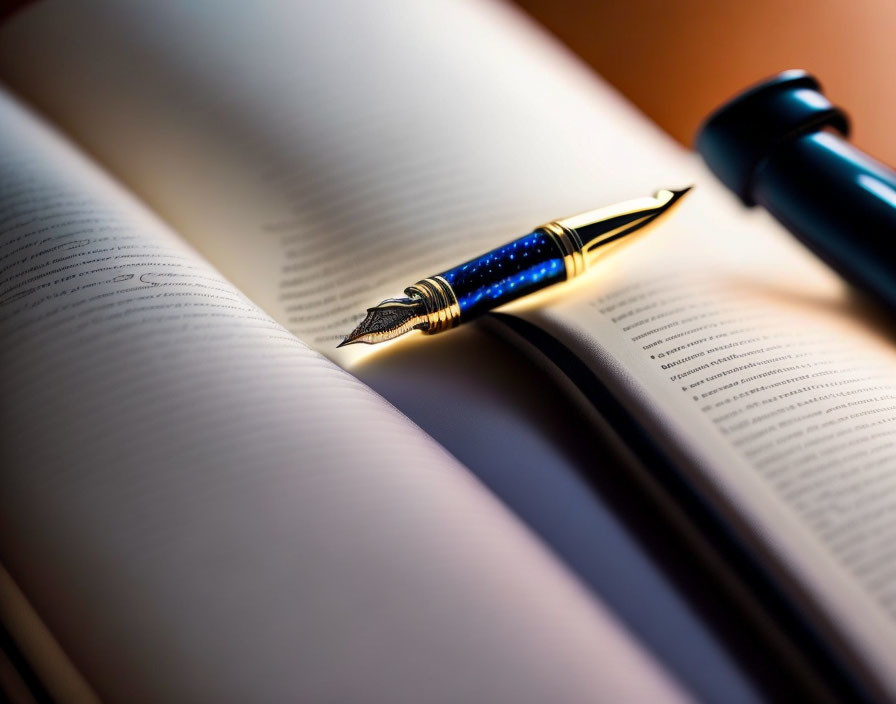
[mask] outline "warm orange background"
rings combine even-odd
[[[689,146],[700,120],[720,103],[753,82],[788,68],[805,68],[818,77],[831,101],[846,109],[852,119],[854,143],[891,165],[896,165],[896,0],[674,0],[516,0],[676,138]]]

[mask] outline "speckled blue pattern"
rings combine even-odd
[[[452,287],[458,300],[463,322],[505,303],[550,285],[566,279],[566,271],[559,248],[550,236],[541,230],[537,230],[521,238],[441,274]]]

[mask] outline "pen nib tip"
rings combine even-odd
[[[388,299],[367,311],[367,315],[353,331],[347,335],[337,348],[357,343],[374,344],[396,338],[411,330],[426,327],[427,321],[425,305],[421,298],[404,298]]]

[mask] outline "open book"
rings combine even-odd
[[[762,214],[744,214],[695,160],[508,7],[472,2],[307,3],[126,3],[38,2],[0,31],[0,187],[0,379],[3,473],[0,486],[0,562],[72,663],[61,689],[110,699],[476,701],[653,701],[686,696],[540,543],[442,448],[361,382],[371,365],[386,365],[399,348],[430,341],[405,339],[385,349],[334,348],[369,304],[547,220],[665,188],[697,183],[696,192],[652,235],[616,252],[581,280],[521,302],[490,322],[564,366],[555,350],[562,348],[618,399],[793,600],[868,691],[896,700],[896,520],[896,356],[887,335],[838,280]],[[440,378],[418,391],[438,404]]]

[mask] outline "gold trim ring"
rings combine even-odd
[[[576,231],[565,227],[557,221],[553,221],[538,228],[550,236],[563,254],[563,259],[567,275],[567,281],[583,273],[586,267],[586,263],[583,252],[583,245]]]
[[[460,320],[461,311],[455,294],[449,283],[442,276],[435,276],[419,281],[405,290],[405,294],[409,296],[418,296],[425,302],[428,326],[423,330],[428,334],[433,334],[456,326]]]

